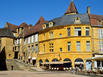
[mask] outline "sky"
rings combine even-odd
[[[38,21],[41,16],[42,16],[46,19],[44,20],[49,20],[53,19],[57,17],[63,16],[67,9],[71,1],[72,0],[0,0],[0,28],[3,28],[6,22],[13,23],[11,24],[19,25],[24,22],[26,22],[28,24],[33,24],[33,25]],[[86,13],[87,11],[87,6],[90,6],[91,8],[91,12],[92,14],[103,15],[103,0],[74,0],[74,2],[79,13]]]

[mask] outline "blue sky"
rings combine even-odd
[[[72,0],[0,0],[0,28],[4,27],[5,23],[8,22],[13,23],[11,24],[19,25],[24,22],[26,22],[28,24],[32,24],[34,25],[42,15],[45,19],[45,20],[49,20],[63,15],[67,9],[71,1]],[[103,15],[103,0],[74,0],[75,6],[76,4],[77,9],[79,12],[80,13],[86,13],[87,9],[87,6],[90,6],[91,8],[91,13],[94,14]]]

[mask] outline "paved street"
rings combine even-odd
[[[89,76],[84,76],[76,75],[68,73],[60,72],[35,72],[21,71],[7,71],[5,72],[0,72],[0,77],[87,77]]]

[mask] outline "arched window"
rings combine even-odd
[[[45,62],[49,62],[48,58],[47,60],[46,58]]]
[[[78,58],[74,61],[77,62],[82,62],[84,61],[80,58]]]
[[[52,62],[56,62],[59,61],[59,60],[55,58],[55,59],[52,60]]]
[[[49,27],[52,27],[53,26],[53,22],[49,22]]]
[[[70,61],[70,62],[72,61],[68,58],[65,58],[64,61]]]

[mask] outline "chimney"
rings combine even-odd
[[[90,14],[90,6],[88,6],[87,9],[87,14]]]

